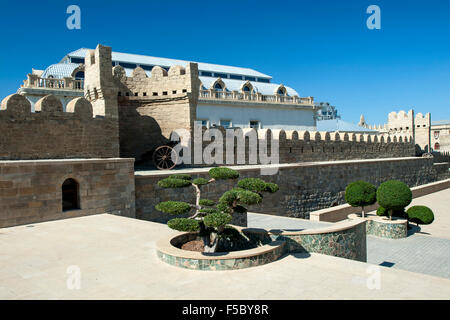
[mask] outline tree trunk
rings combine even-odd
[[[362,216],[364,219],[365,215],[364,206],[362,206]]]
[[[389,209],[389,220],[392,220],[393,210],[394,209]]]

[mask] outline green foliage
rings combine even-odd
[[[193,180],[192,183],[199,186],[201,185],[205,185],[208,184],[208,180],[204,178],[197,178]]]
[[[224,204],[230,207],[233,207],[235,202],[236,204],[240,203],[248,205],[252,205],[260,203],[262,199],[260,195],[254,192],[247,190],[239,188],[234,188],[228,191],[223,194],[219,200],[219,204],[224,205]]]
[[[248,190],[255,192],[262,192],[266,190],[266,182],[261,179],[257,178],[244,178],[238,182],[237,186],[240,188]]]
[[[217,180],[230,179],[235,179],[239,177],[239,173],[235,170],[225,167],[217,167],[209,170],[209,175],[213,178]]]
[[[367,206],[376,203],[376,188],[371,184],[364,181],[356,181],[351,183],[346,187],[345,194],[345,199],[347,203],[354,207]]]
[[[380,206],[377,210],[376,213],[378,216],[389,216],[389,214],[388,209],[385,208]],[[404,218],[406,217],[406,213],[405,213],[404,209],[396,209],[398,210],[393,210],[393,216],[396,217]]]
[[[173,214],[183,214],[188,212],[191,210],[191,206],[187,203],[186,202],[174,201],[168,201],[164,202],[161,202],[154,207],[159,211],[166,213]]]
[[[279,190],[279,186],[277,184],[273,183],[266,183],[266,187],[265,191],[270,193],[274,193],[278,191]]]
[[[223,226],[224,226],[232,220],[232,218],[230,214],[220,212],[216,212],[208,215],[204,217],[203,221],[205,225],[205,226],[210,227],[217,228]]]
[[[169,177],[164,179],[163,179],[158,182],[158,185],[163,188],[179,188],[186,187],[191,185],[191,183],[189,180],[183,179],[178,179]]]
[[[220,212],[218,209],[214,208],[204,208],[199,210],[200,212],[210,214]]]
[[[403,209],[411,203],[412,199],[412,193],[409,187],[404,183],[400,181],[396,180],[391,180],[385,182],[381,184],[377,190],[376,194],[376,198],[379,205],[387,209],[399,210]]]
[[[190,175],[186,174],[174,174],[170,176],[167,178],[173,179],[190,180],[192,179]]]
[[[414,223],[428,225],[426,224],[431,224],[434,220],[434,215],[431,209],[425,206],[419,206],[421,205],[417,206],[413,206],[411,207],[407,210],[407,214],[408,220]]]
[[[212,200],[204,199],[200,199],[199,204],[202,206],[214,206],[215,204],[216,203]]]
[[[195,232],[200,230],[199,221],[193,219],[183,218],[176,218],[168,221],[168,226],[172,229],[183,232]]]

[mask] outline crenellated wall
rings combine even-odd
[[[5,98],[1,103],[0,116],[0,160],[56,159],[69,158],[107,158],[119,156],[118,126],[117,121],[110,118],[93,118],[93,112],[92,105],[85,99],[80,97],[73,100],[67,105],[67,112],[63,112],[63,108],[60,100],[51,95],[41,98],[35,105],[35,112],[31,112],[30,102],[23,96],[18,94],[14,94]]]
[[[210,130],[204,127],[193,132],[190,144],[182,137],[177,140],[191,146],[191,158],[189,167],[198,167],[212,165],[265,164],[269,163],[260,157],[260,150],[271,157],[272,139],[279,140],[273,144],[275,150],[279,151],[279,163],[293,163],[311,161],[321,161],[402,157],[415,156],[415,148],[410,135],[398,133],[393,135],[383,134],[354,134],[333,132],[301,131],[290,131],[265,129],[257,130],[249,128],[243,129],[225,129],[221,126]],[[214,151],[206,153],[212,154],[213,163],[205,161],[205,150],[212,150],[214,142],[220,144],[223,148],[217,147]],[[195,156],[196,150],[202,146],[203,164],[199,164],[199,160]],[[201,145],[192,141],[193,137],[200,139],[199,131],[203,137]],[[232,151],[232,157],[227,157],[227,147]],[[272,163],[277,163],[274,157]],[[227,136],[230,137],[227,143]],[[172,133],[175,137],[177,133]]]

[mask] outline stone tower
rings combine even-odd
[[[112,71],[112,52],[111,47],[105,46],[99,44],[94,51],[90,50],[85,57],[85,83],[84,92],[86,99],[90,101],[93,107],[93,116],[102,116],[110,118],[118,119],[118,102],[117,100],[118,90],[114,82]]]

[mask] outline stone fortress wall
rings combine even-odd
[[[414,110],[410,110],[407,112],[403,111],[389,113],[387,123],[383,125],[367,125],[364,120],[363,116],[361,117],[360,126],[375,130],[382,134],[389,134],[393,135],[404,134],[412,136],[416,146],[416,154],[420,155],[421,153],[430,152],[431,138],[431,114],[427,113],[424,115],[420,113],[415,114]]]
[[[35,112],[31,112],[30,102],[23,96],[16,93],[5,98],[1,103],[0,116],[0,160],[56,159],[73,158],[107,158],[119,156],[118,128],[117,120],[101,117],[93,118],[93,107],[85,98],[76,98],[67,105],[67,112],[63,112],[62,105],[58,99],[51,95],[41,98],[35,105]]]
[[[92,102],[94,110],[108,110],[117,109],[119,121],[120,153],[121,157],[133,157],[139,160],[155,148],[168,142],[174,130],[184,129],[190,132],[193,139],[200,81],[198,77],[198,65],[190,62],[186,67],[172,66],[168,71],[158,66],[153,67],[150,78],[140,66],[135,69],[130,77],[126,76],[124,69],[120,66],[111,67],[111,48],[99,45],[95,50],[87,54],[85,72],[86,78],[85,97]],[[393,135],[385,134],[373,135],[369,134],[361,135],[342,133],[272,130],[258,130],[257,135],[259,140],[269,139],[272,133],[279,138],[280,163],[306,161],[395,157],[414,156],[414,146],[410,136],[401,132]],[[239,164],[236,158],[241,152],[246,154],[245,164],[256,164],[262,161],[248,161],[249,150],[248,141],[244,150],[235,147],[235,164]],[[236,132],[237,136],[245,134],[249,136],[257,133],[249,131],[254,129],[244,129]],[[204,142],[203,149],[208,146],[210,142]],[[111,110],[112,117],[117,114]],[[224,158],[218,165],[226,162]]]

